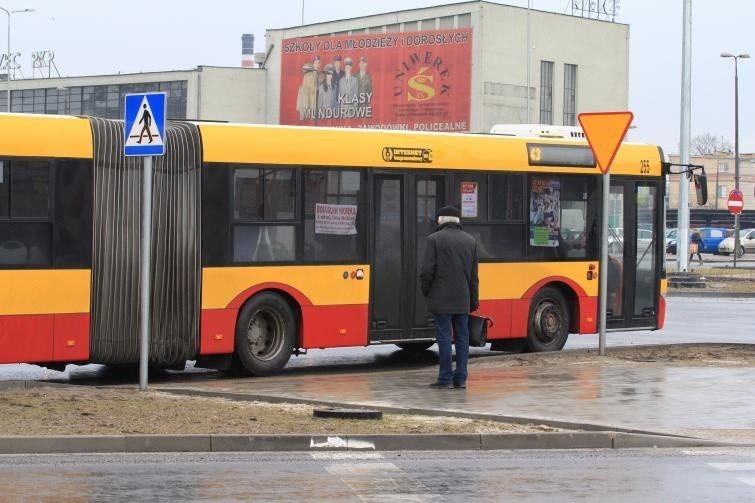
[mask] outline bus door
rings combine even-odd
[[[642,329],[657,327],[659,287],[658,277],[662,269],[663,251],[663,235],[659,234],[661,214],[661,192],[659,182],[655,181],[623,179],[611,177],[609,209],[607,300],[607,328],[611,330]]]
[[[443,176],[398,174],[375,174],[374,179],[373,208],[374,212],[372,244],[370,342],[405,341],[409,339],[434,339],[435,334],[431,315],[427,310],[418,280],[418,271],[427,236],[436,229],[435,215],[444,202],[444,180]]]

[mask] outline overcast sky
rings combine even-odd
[[[63,76],[89,75],[193,68],[200,65],[236,66],[240,64],[240,38],[242,33],[254,33],[256,40],[255,51],[264,51],[264,29],[295,26],[302,22],[302,0],[217,0],[213,2],[175,0],[0,0],[0,6],[10,10],[33,8],[33,13],[13,14],[11,48],[22,53],[23,73],[31,77],[31,52],[53,49],[57,67]],[[622,0],[617,22],[630,24],[630,62],[629,109],[634,112],[636,129],[631,133],[631,139],[659,144],[669,153],[678,152],[680,115],[682,0]],[[751,29],[755,18],[755,3],[751,0],[693,0],[692,136],[708,132],[734,143],[734,77],[733,60],[720,58],[720,52],[751,53],[755,58],[755,38]],[[304,0],[304,20],[306,24],[391,11],[459,2],[451,0],[384,0],[378,1]],[[755,152],[755,59],[740,60],[740,151]],[[534,9],[563,13],[569,10],[569,0],[531,0]],[[0,51],[5,52],[5,17],[0,11]],[[527,0],[506,0],[498,2],[526,7]]]

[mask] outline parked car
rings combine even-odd
[[[740,257],[745,253],[755,253],[755,229],[740,229],[740,247],[737,256]],[[735,238],[733,235],[726,238],[721,241],[718,246],[718,253],[727,256],[734,252],[735,244]]]
[[[702,253],[709,253],[718,254],[718,246],[720,242],[730,235],[731,231],[725,228],[711,227],[698,228],[702,241],[699,250]]]
[[[670,228],[665,230],[665,247],[666,253],[675,253],[676,242],[676,238],[678,230],[677,228]],[[674,248],[672,252],[670,246],[672,242]]]
[[[624,243],[624,233],[623,228],[617,228],[609,227],[609,237],[608,235],[609,253],[614,254],[614,255],[623,253]],[[648,229],[638,228],[637,231],[637,245],[641,252],[643,252],[653,243],[653,231]]]
[[[668,229],[666,232],[666,253],[671,254],[677,254],[677,237],[678,229]],[[692,230],[688,229],[688,239],[691,235],[691,231]]]

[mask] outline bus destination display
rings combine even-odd
[[[593,154],[589,147],[577,145],[560,145],[533,143],[527,143],[528,157],[529,166],[572,167],[595,167],[595,162]]]

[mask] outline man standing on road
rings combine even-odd
[[[437,380],[429,387],[450,389],[466,387],[469,346],[468,315],[470,311],[476,311],[479,305],[478,286],[478,264],[477,243],[473,237],[462,230],[459,209],[453,206],[445,206],[438,211],[438,229],[428,237],[420,272],[421,290],[433,315],[436,329],[436,338],[439,350],[439,372]],[[451,351],[451,328],[453,326],[456,354],[456,370],[452,372]]]

